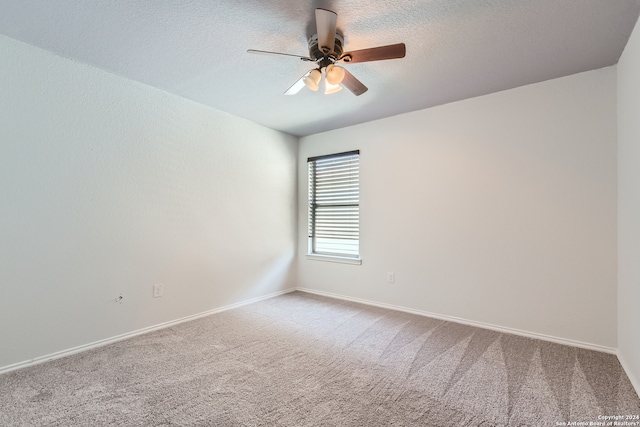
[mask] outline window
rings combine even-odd
[[[324,156],[308,158],[309,186],[309,254],[332,257],[351,258],[359,261],[359,151],[347,152]]]

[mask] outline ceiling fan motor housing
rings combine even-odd
[[[309,52],[309,56],[316,61],[318,61],[326,57],[331,58],[332,62],[340,58],[343,52],[343,46],[344,40],[341,34],[336,33],[335,41],[334,45],[333,50],[325,53],[322,50],[318,45],[318,36],[319,35],[315,34],[309,38],[308,42]]]

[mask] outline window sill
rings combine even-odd
[[[309,260],[323,261],[330,262],[347,264],[358,265],[362,264],[362,258],[354,258],[334,256],[313,254],[307,254],[306,257]]]

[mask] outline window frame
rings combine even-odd
[[[307,159],[308,208],[307,223],[307,234],[308,238],[307,253],[307,259],[352,264],[361,264],[360,237],[360,150],[348,151],[311,157]],[[357,240],[357,253],[353,254],[346,252],[335,252],[317,251],[317,225],[316,220],[318,207],[325,208],[331,214],[336,214],[335,210],[331,213],[331,206],[337,209],[346,208],[352,215],[355,208],[356,224],[354,228],[349,228],[344,235],[348,235],[355,232],[358,238],[354,239],[344,238],[339,237],[333,238],[338,245],[340,240]],[[318,161],[330,161],[355,156],[357,160],[357,168],[355,173],[349,175],[349,181],[355,177],[356,181],[355,188],[357,192],[354,203],[353,194],[348,196],[349,201],[339,201],[341,195],[334,195],[338,199],[330,200],[325,199],[322,203],[318,203],[317,193],[318,183],[316,174]],[[347,192],[353,192],[353,185],[348,183]]]

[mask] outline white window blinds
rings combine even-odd
[[[325,156],[308,158],[309,178],[309,253],[314,254],[359,258],[359,150]]]

